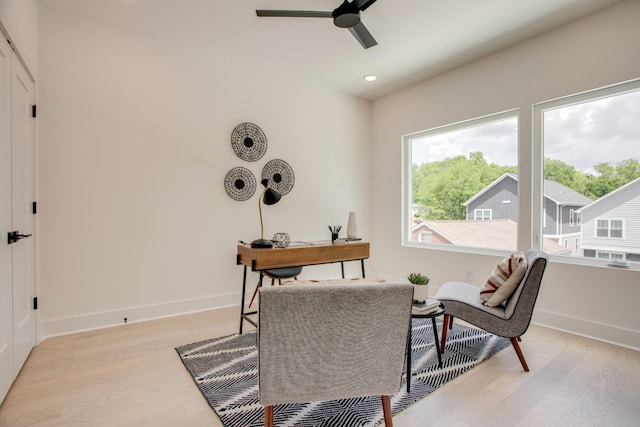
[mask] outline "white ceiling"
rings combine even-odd
[[[347,30],[335,27],[331,19],[311,18],[257,18],[254,9],[286,9],[332,11],[342,0],[37,0],[40,7],[51,7],[171,43],[178,43],[186,49],[195,49],[207,52],[219,59],[222,66],[262,69],[268,67],[271,71],[321,87],[337,90],[371,100],[413,83],[476,59],[618,2],[620,0],[379,0],[362,14],[362,20],[379,44],[365,51]],[[376,74],[379,80],[367,84],[362,77],[367,74]]]

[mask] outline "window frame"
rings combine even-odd
[[[571,95],[533,104],[532,109],[533,120],[532,125],[532,206],[531,240],[533,247],[542,248],[542,237],[544,229],[542,214],[542,209],[544,185],[544,155],[543,116],[545,111],[558,108],[570,106],[612,97],[627,93],[640,91],[640,79],[634,79],[602,87],[593,89]],[[549,259],[554,262],[578,265],[608,267],[610,260],[598,259],[597,255],[593,258],[583,256],[577,257],[562,255],[549,255]],[[628,269],[640,271],[640,263],[629,263]],[[582,227],[582,220],[581,215],[577,220]]]
[[[430,128],[425,130],[403,135],[401,139],[402,175],[402,186],[401,209],[402,220],[401,229],[401,246],[426,248],[454,252],[460,252],[476,254],[503,255],[510,251],[487,248],[458,245],[445,245],[436,243],[416,242],[411,240],[411,234],[413,223],[411,203],[412,203],[412,149],[411,145],[412,140],[465,129],[480,125],[508,119],[515,118],[518,124],[517,149],[518,154],[516,164],[518,171],[518,178],[520,174],[520,127],[521,117],[519,108],[515,108],[464,120]],[[520,214],[520,203],[518,203],[518,218]],[[519,179],[517,185],[519,190],[521,184]]]

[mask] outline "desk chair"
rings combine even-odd
[[[381,395],[385,425],[392,427],[390,396],[400,389],[411,317],[413,286],[407,283],[379,283],[354,285],[347,284],[265,287],[260,289],[258,333],[259,401],[265,408],[265,426],[273,426],[274,404],[301,403]]]
[[[287,267],[265,270],[260,272],[260,276],[257,284],[250,301],[249,308],[252,305],[260,287],[262,286],[262,281],[264,276],[271,278],[271,286],[274,286],[276,278],[278,280],[278,284],[281,285],[282,284],[282,280],[291,279],[297,280],[297,277],[301,274],[302,270],[302,266],[295,267]]]

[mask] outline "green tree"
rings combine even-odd
[[[435,162],[426,163],[419,166],[414,165],[413,172],[413,190],[414,202],[424,207],[426,212],[426,219],[435,220],[466,220],[466,208],[463,203],[496,179],[506,172],[516,172],[516,167],[503,167],[486,161],[482,152],[471,152],[468,157],[462,155]]]

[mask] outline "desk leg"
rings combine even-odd
[[[342,279],[346,278],[345,277],[344,266],[344,262],[341,261],[340,263],[341,265],[341,271]]]
[[[365,275],[365,268],[364,259],[359,260],[361,261],[362,278],[363,278],[367,277]]]
[[[439,368],[442,368],[442,358],[440,348],[436,323],[435,317],[431,317],[433,329],[435,343],[439,364]]]
[[[243,274],[242,293],[240,317],[239,333],[241,336],[243,329],[244,314],[245,299],[246,285],[247,271],[247,267],[245,264]]]

